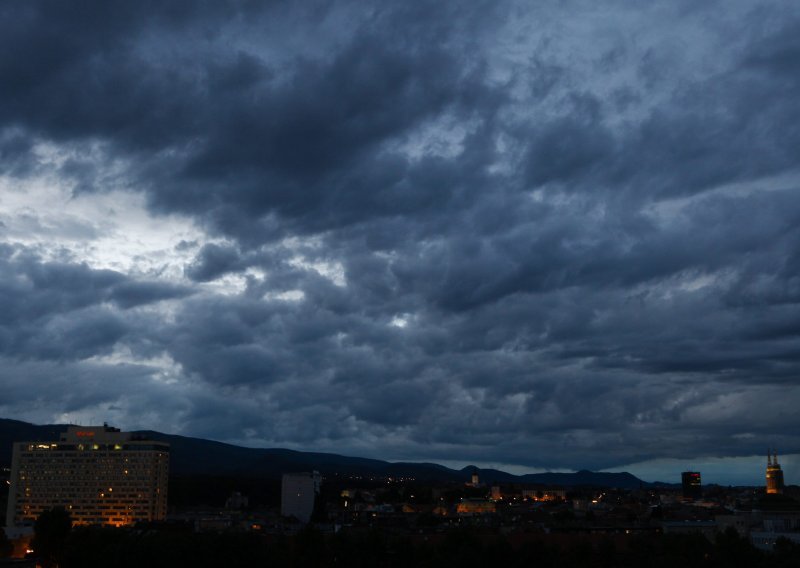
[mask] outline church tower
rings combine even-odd
[[[766,490],[767,494],[782,494],[784,486],[783,472],[777,458],[777,453],[772,454],[772,456],[769,451],[767,455],[768,461],[766,471]]]

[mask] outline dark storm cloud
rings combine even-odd
[[[193,263],[186,268],[186,275],[191,279],[195,281],[201,282],[213,280],[228,272],[236,270],[240,257],[238,252],[234,247],[212,244],[208,244],[202,247]]]
[[[96,367],[96,358],[129,357],[144,363],[107,363],[108,375],[137,383],[143,401],[161,397],[173,413],[157,419],[192,434],[411,458],[425,457],[570,467],[600,467],[667,456],[746,455],[770,442],[800,452],[796,413],[800,307],[800,137],[799,12],[787,4],[750,9],[747,5],[614,4],[611,16],[578,4],[532,7],[510,3],[377,3],[107,3],[66,8],[58,3],[30,2],[0,11],[0,172],[16,180],[46,170],[37,144],[50,144],[67,156],[47,171],[84,196],[122,189],[144,195],[151,213],[187,215],[208,233],[214,242],[180,242],[175,253],[195,252],[178,283],[90,267],[79,260],[46,261],[26,249],[3,249],[0,341],[6,369],[55,360]],[[110,392],[100,403],[136,412]],[[777,412],[765,416],[754,409],[771,403]]]
[[[26,175],[32,171],[35,167],[35,160],[31,158],[32,142],[29,137],[20,132],[10,129],[0,134],[0,167],[2,167],[2,173],[17,177]]]
[[[191,292],[183,287],[156,282],[132,281],[122,274],[114,271],[90,269],[87,265],[56,261],[46,261],[23,248],[4,245],[0,249],[0,352],[7,356],[28,359],[53,359],[62,360],[83,359],[110,352],[114,345],[127,334],[132,326],[109,302],[126,309],[169,299],[185,297]]]
[[[83,264],[75,264],[59,262],[44,262],[37,256],[17,247],[5,245],[0,248],[0,261],[3,291],[1,298],[4,303],[2,311],[3,321],[9,324],[28,322],[54,314],[63,313],[91,306],[101,301],[105,294],[115,285],[122,282],[125,278],[122,274],[108,270],[94,270]]]
[[[8,55],[0,69],[8,79],[0,119],[7,125],[19,125],[32,134],[63,140],[102,139],[140,159],[148,177],[137,182],[154,186],[149,196],[157,208],[204,214],[219,228],[243,238],[260,216],[273,211],[310,225],[309,230],[347,223],[360,218],[440,204],[454,188],[444,185],[432,188],[405,183],[414,173],[405,161],[382,148],[385,141],[446,110],[465,117],[485,109],[472,106],[489,96],[481,86],[480,63],[465,65],[447,44],[449,34],[440,19],[454,14],[432,2],[426,9],[379,9],[367,26],[358,21],[353,36],[339,33],[342,46],[321,60],[290,53],[289,70],[228,46],[225,38],[200,34],[201,24],[222,16],[212,3],[195,10],[175,9],[175,14],[147,8],[105,7],[103,16],[65,13],[51,3],[33,3],[21,18],[4,17]],[[168,33],[178,34],[188,52],[136,39]],[[247,8],[229,6],[229,24],[247,15]],[[99,17],[110,19],[102,31],[91,24]],[[483,14],[460,14],[467,21]],[[268,9],[256,19],[269,19]],[[73,26],[86,34],[71,34]]]
[[[159,282],[137,281],[139,282],[124,282],[113,287],[110,293],[109,298],[118,305],[123,308],[129,308],[147,304],[164,300],[176,299],[183,298],[191,294],[191,290],[185,287]]]

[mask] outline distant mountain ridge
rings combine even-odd
[[[582,470],[574,473],[541,473],[517,475],[493,469],[483,469],[472,466],[457,470],[433,463],[415,463],[395,462],[325,453],[305,452],[286,449],[266,449],[248,448],[220,442],[152,431],[140,431],[139,434],[171,443],[170,472],[174,475],[219,475],[276,478],[286,472],[317,470],[326,476],[397,477],[412,477],[419,480],[442,482],[467,482],[476,469],[482,483],[521,483],[566,486],[582,485],[631,489],[650,485],[627,472],[613,473]],[[52,441],[67,429],[67,425],[36,425],[20,421],[0,418],[0,466],[10,466],[12,443],[18,441]]]

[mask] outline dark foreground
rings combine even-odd
[[[734,531],[718,534],[713,543],[699,534],[679,535],[634,535],[614,539],[606,537],[564,540],[553,539],[552,535],[527,533],[503,535],[485,533],[474,529],[457,530],[445,533],[396,537],[375,530],[355,533],[323,534],[314,529],[307,529],[294,536],[272,536],[247,533],[200,533],[177,529],[139,529],[75,528],[70,531],[65,540],[52,550],[53,558],[61,568],[115,567],[119,568],[232,567],[313,567],[336,566],[359,567],[555,567],[561,568],[580,567],[656,567],[795,568],[800,566],[800,546],[787,542],[779,542],[775,553],[767,554],[754,548]]]

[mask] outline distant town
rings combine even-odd
[[[170,475],[170,443],[105,426],[70,426],[54,440],[15,440],[10,466],[3,468],[6,512],[1,551],[14,565],[69,565],[69,558],[55,558],[52,548],[38,533],[60,516],[66,540],[101,534],[170,534],[247,538],[250,545],[268,552],[278,541],[300,545],[312,530],[322,545],[347,537],[351,543],[378,533],[387,551],[392,551],[391,542],[406,542],[410,550],[428,547],[466,533],[485,543],[499,538],[513,549],[532,545],[566,551],[581,545],[598,554],[610,546],[622,555],[641,539],[700,538],[710,547],[724,537],[749,547],[755,555],[796,554],[800,551],[800,487],[786,486],[777,452],[766,455],[763,487],[703,486],[701,471],[684,471],[679,483],[628,487],[498,482],[475,468],[464,481],[432,481],[409,476],[383,476],[284,470],[278,479]]]

